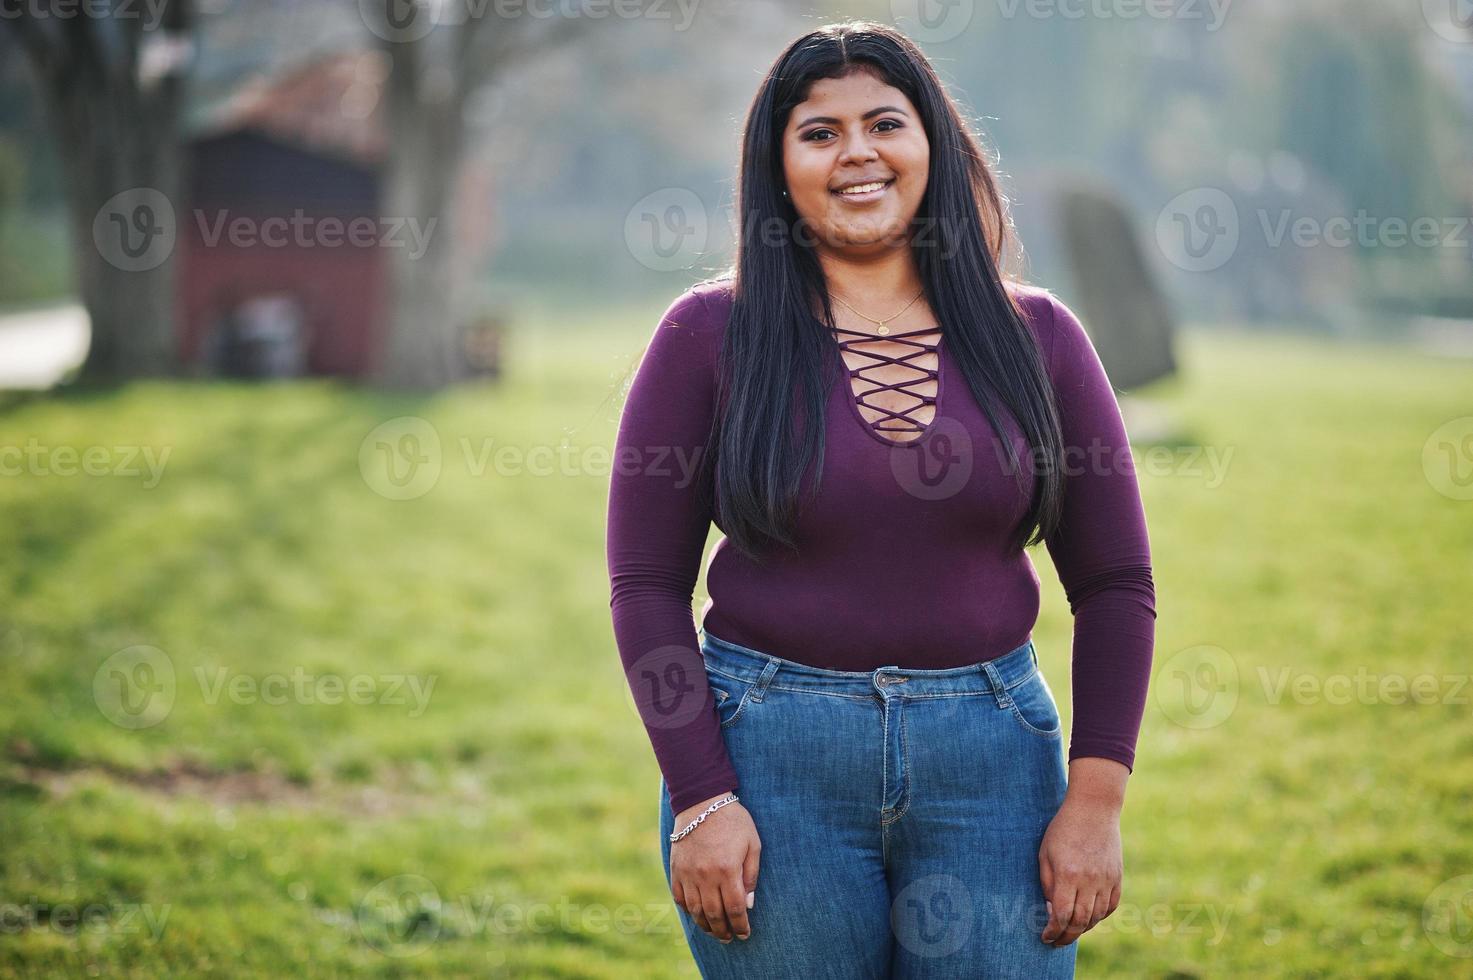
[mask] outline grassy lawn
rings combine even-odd
[[[622,384],[659,311],[648,309],[517,335],[505,384],[467,386],[425,401],[319,382],[266,386],[152,384],[10,404],[0,415],[0,444],[27,452],[22,474],[0,476],[0,975],[195,976],[205,974],[362,976],[695,977],[660,870],[656,822],[658,772],[624,685],[610,631],[602,538],[608,462]],[[1137,448],[1155,555],[1159,606],[1157,676],[1124,821],[1127,879],[1123,908],[1081,942],[1080,976],[1473,977],[1473,857],[1473,721],[1467,600],[1473,593],[1473,504],[1436,491],[1423,448],[1439,425],[1473,413],[1473,366],[1395,350],[1261,336],[1188,334],[1182,340],[1183,377],[1153,393],[1183,424],[1184,441]],[[1045,550],[1033,551],[1048,593],[1034,638],[1066,710],[1070,618]],[[380,441],[428,461],[401,486],[375,461]]]

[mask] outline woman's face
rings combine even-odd
[[[805,101],[793,108],[782,140],[784,177],[791,202],[812,235],[828,248],[861,252],[903,244],[928,182],[929,144],[918,112],[904,94],[868,71],[856,71],[842,78],[816,80]],[[845,189],[869,185],[869,189],[845,193]]]

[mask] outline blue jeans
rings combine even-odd
[[[1031,640],[1001,658],[945,670],[911,670],[888,665],[869,672],[825,671],[731,643],[704,632],[701,646],[723,736],[740,782],[739,795],[763,842],[749,939],[722,944],[677,908],[687,943],[704,978],[1027,978],[1033,980],[1073,977],[1077,944],[1055,948],[1038,938],[1047,921],[1037,859],[1042,835],[1063,801],[1067,780],[1060,719]],[[667,885],[674,817],[664,777],[660,778],[660,838]]]

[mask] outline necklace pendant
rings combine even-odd
[[[882,324],[878,328],[877,333],[882,336],[888,335],[889,331],[889,326]]]

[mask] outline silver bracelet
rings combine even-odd
[[[739,797],[734,794],[729,794],[725,798],[718,800],[710,805],[683,829],[677,832],[670,834],[669,839],[671,843],[677,842],[690,833],[710,814],[731,803],[738,801]]]

